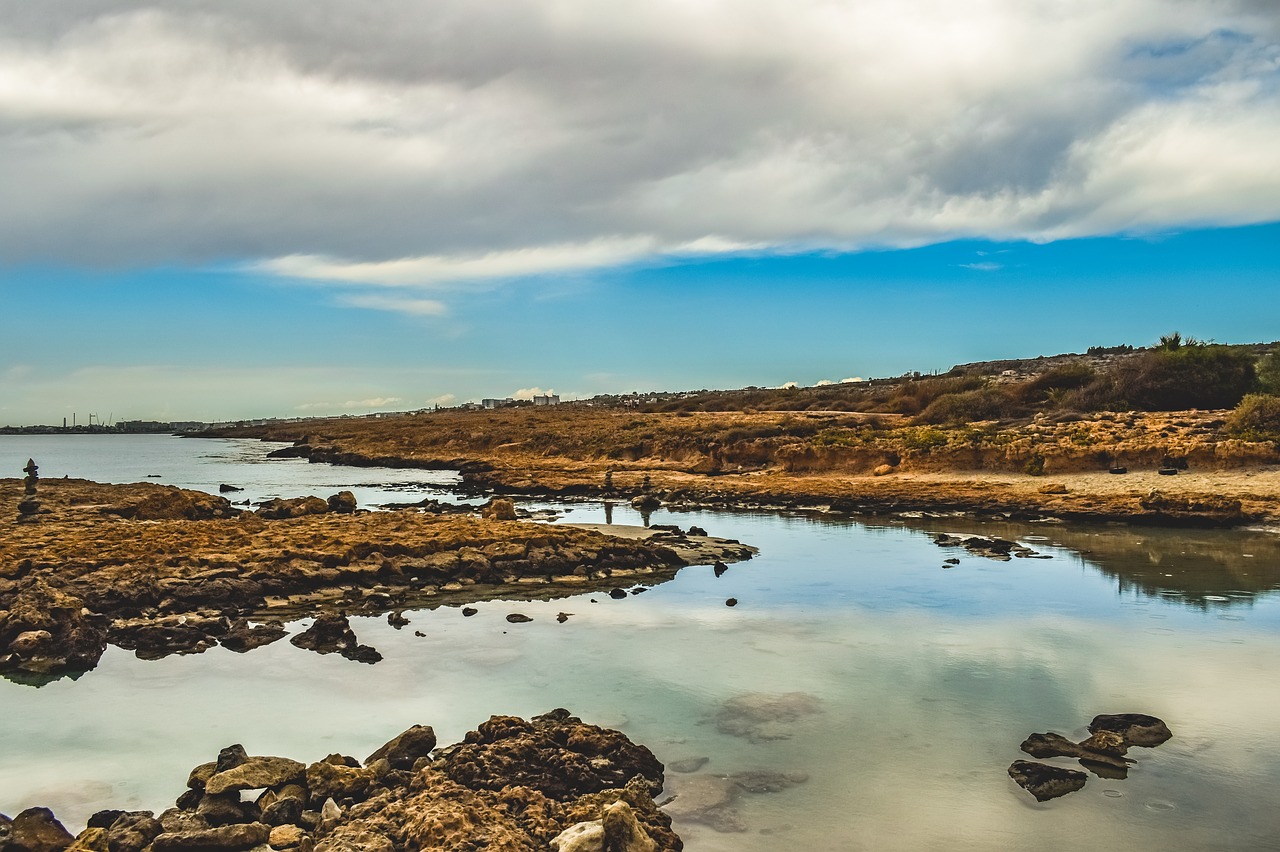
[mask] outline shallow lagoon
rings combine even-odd
[[[690,850],[1119,848],[1140,849],[1275,849],[1280,822],[1273,800],[1280,783],[1280,686],[1273,673],[1280,642],[1280,541],[1271,534],[1038,525],[986,525],[949,521],[866,524],[793,516],[720,513],[658,514],[653,521],[692,524],[760,546],[761,556],[716,578],[709,566],[684,569],[675,580],[619,602],[598,594],[545,602],[485,602],[469,620],[453,608],[408,613],[411,625],[395,631],[382,619],[352,619],[358,636],[387,657],[374,667],[308,653],[282,642],[239,656],[223,649],[148,663],[111,648],[95,671],[37,689],[0,682],[6,734],[0,742],[0,812],[46,803],[74,830],[100,806],[163,808],[182,789],[188,769],[236,740],[252,751],[314,760],[336,750],[361,757],[413,722],[433,724],[444,743],[454,741],[492,713],[535,714],[562,705],[589,721],[620,728],[668,761],[710,757],[703,773],[771,769],[805,771],[809,781],[779,793],[744,795],[737,804],[746,833],[721,833],[694,822],[677,824]],[[1052,730],[1075,738],[1096,712],[1148,712],[1167,720],[1176,737],[1157,749],[1130,752],[1140,762],[1124,781],[1092,778],[1082,792],[1039,805],[1004,774],[1027,733]],[[233,481],[256,499],[278,486],[322,494],[355,483],[377,493],[381,482],[400,483],[391,499],[419,499],[448,483],[410,472],[259,461],[261,444],[132,439],[185,453],[187,468],[217,463],[269,469],[255,472],[147,469],[174,484]],[[714,716],[724,701],[742,693],[814,695],[822,709],[784,728],[790,738],[757,742],[718,731]],[[1017,537],[1053,559],[998,562],[935,546],[928,529],[963,529]],[[565,521],[603,521],[600,506],[576,505]],[[29,453],[0,439],[0,464]],[[56,443],[36,461],[59,476]],[[104,469],[64,471],[97,479],[128,481]],[[512,626],[503,617],[517,610],[535,619]],[[618,506],[614,521],[639,522],[631,510]],[[142,470],[117,451],[110,465]],[[673,789],[685,776],[667,773]]]

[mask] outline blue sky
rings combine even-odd
[[[57,423],[74,412],[124,419],[222,419],[393,410],[550,390],[569,396],[637,390],[780,385],[945,369],[959,362],[1152,342],[1171,330],[1230,343],[1280,339],[1280,18],[1264,0],[987,3],[966,10],[941,0],[663,3],[505,2],[272,3],[0,2],[0,424]]]

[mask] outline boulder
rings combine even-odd
[[[99,827],[86,827],[66,849],[66,852],[111,852],[108,842],[107,829]],[[8,848],[1,845],[0,848]]]
[[[308,766],[306,770],[306,781],[313,801],[322,801],[329,798],[336,800],[363,800],[376,779],[375,772],[371,769],[319,761]]]
[[[9,831],[8,841],[5,845],[6,852],[59,852],[72,844],[75,839],[55,817],[48,808],[34,807],[23,811],[13,818]]]
[[[227,632],[219,638],[219,644],[231,651],[241,653],[272,643],[286,636],[288,631],[281,623],[273,622],[253,625],[246,619],[241,618],[232,622]]]
[[[231,769],[214,774],[206,783],[205,788],[207,794],[215,795],[230,791],[279,787],[286,784],[299,782],[306,777],[306,766],[298,761],[280,757],[256,756],[248,758],[242,763]]]
[[[1171,731],[1163,721],[1156,717],[1144,714],[1125,713],[1127,714],[1106,714],[1095,716],[1088,727],[1089,732],[1109,731],[1119,734],[1127,745],[1142,747],[1155,747],[1169,740],[1172,736]]]
[[[619,800],[605,807],[600,819],[578,823],[566,829],[551,840],[551,848],[557,852],[656,852],[658,846],[638,822],[632,809],[625,801]]]
[[[265,519],[284,519],[328,513],[330,509],[330,503],[324,499],[313,496],[285,499],[275,499],[269,500],[260,505],[256,511],[257,515]]]
[[[140,852],[152,842],[164,830],[162,825],[149,810],[122,814],[106,829],[106,838],[110,852]]]
[[[382,659],[381,654],[370,646],[360,645],[345,614],[324,614],[317,616],[311,627],[290,639],[290,643],[298,647],[324,654],[336,652],[346,658],[361,662],[376,663]]]
[[[1015,782],[1034,796],[1038,801],[1044,802],[1084,788],[1088,776],[1084,772],[1052,766],[1046,764],[1020,760],[1014,762],[1009,768],[1008,773]]]
[[[329,511],[338,514],[354,514],[357,510],[357,501],[355,495],[350,490],[344,490],[328,497],[327,502]]]
[[[481,513],[483,518],[502,521],[517,520],[517,514],[513,500],[503,498],[494,498],[482,508]]]
[[[14,670],[44,675],[52,675],[94,669],[106,647],[109,618],[88,611],[80,599],[42,580],[37,579],[18,591],[9,602],[7,612],[0,614],[0,646],[9,652],[0,657],[0,671]]]
[[[380,759],[386,759],[392,768],[398,770],[411,770],[418,759],[428,757],[438,744],[435,733],[431,726],[414,725],[373,752],[364,762],[365,767]]]
[[[271,831],[268,840],[269,844],[273,849],[284,850],[297,848],[307,836],[306,832],[295,824],[276,825]]]
[[[232,852],[254,848],[267,842],[270,835],[270,827],[264,824],[256,823],[235,824],[180,833],[163,833],[156,837],[152,844],[152,852]]]

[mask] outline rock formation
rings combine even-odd
[[[217,760],[194,768],[176,805],[157,816],[150,812],[101,811],[74,839],[46,808],[32,808],[12,819],[0,816],[5,852],[241,852],[269,848],[278,852],[399,852],[407,850],[536,852],[550,848],[566,852],[679,852],[684,846],[651,796],[663,787],[663,767],[649,751],[620,733],[590,725],[561,709],[529,720],[495,715],[458,745],[437,749],[433,729],[415,725],[376,750],[364,763],[336,754],[308,766],[285,758],[247,755],[239,745],[223,749]],[[241,801],[244,790],[262,790],[253,801]]]

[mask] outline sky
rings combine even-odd
[[[1152,342],[1172,331],[1227,343],[1280,340],[1280,10],[1272,0],[620,0],[381,0],[167,0],[0,0],[0,424],[60,423],[63,418],[220,420],[405,410],[491,397],[785,385],[948,369],[956,363]]]

